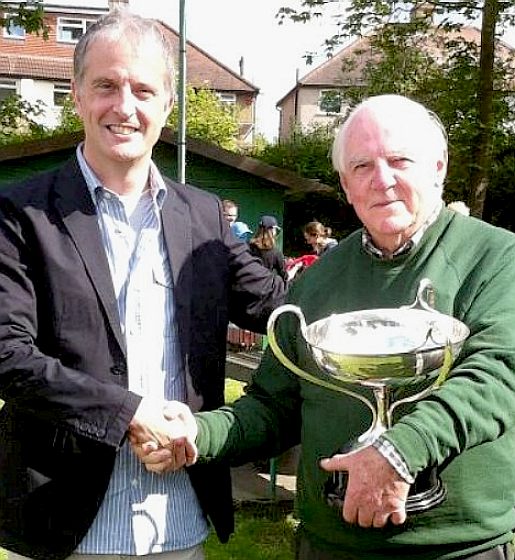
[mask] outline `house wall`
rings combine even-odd
[[[335,119],[335,115],[321,112],[318,107],[320,95],[322,90],[326,90],[331,88],[304,87],[299,86],[297,92],[293,92],[289,96],[285,98],[281,104],[281,116],[279,128],[279,140],[285,140],[290,136],[296,122],[304,130],[320,125],[326,126],[332,124]],[[297,115],[295,115],[295,105],[297,105]]]
[[[16,54],[72,58],[75,45],[75,43],[62,42],[58,42],[56,33],[57,27],[57,17],[62,17],[86,19],[96,19],[96,16],[90,16],[61,13],[45,14],[45,24],[49,27],[48,38],[46,41],[42,35],[28,34],[22,39],[6,38],[0,31],[0,50],[3,54],[16,53]]]

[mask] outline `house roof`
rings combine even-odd
[[[42,56],[40,57],[11,53],[9,54],[0,54],[0,75],[15,78],[34,78],[65,81],[70,80],[73,73],[73,62],[71,58],[49,57]]]
[[[333,192],[334,188],[317,180],[303,178],[291,171],[278,168],[255,159],[228,151],[213,144],[195,139],[187,138],[187,151],[274,183],[282,187],[290,194],[298,194],[310,192]],[[83,138],[83,132],[76,132],[61,135],[57,135],[41,140],[32,140],[19,144],[7,145],[0,148],[0,162],[47,154],[75,147]],[[160,141],[177,146],[176,133],[168,128],[164,128],[161,134]]]
[[[194,87],[200,87],[204,86],[217,91],[247,93],[254,97],[259,93],[259,89],[247,80],[214,58],[195,44],[187,40],[186,54],[187,62],[187,82]],[[26,55],[22,54],[22,46],[19,53],[0,54],[0,76],[18,78],[23,77],[30,78],[69,81],[73,74],[73,55],[57,57]],[[171,40],[175,47],[175,52],[178,53],[180,36],[174,29],[162,23]]]
[[[207,86],[218,91],[243,91],[251,93],[255,95],[259,94],[259,88],[214,58],[209,54],[191,41],[187,41],[186,57],[187,59],[187,82],[195,87]],[[167,30],[177,53],[179,50],[179,45],[180,35],[176,30],[163,23],[163,27]]]
[[[371,52],[370,35],[355,40],[341,49],[330,58],[299,79],[294,87],[275,104],[279,107],[291,94],[301,87],[331,88],[360,85],[364,67],[371,58],[379,56]],[[434,28],[433,33],[424,35],[423,39],[426,44],[425,47],[430,54],[435,57],[442,56],[443,49],[438,39],[442,39],[444,34],[449,38],[458,37],[472,43],[481,44],[481,32],[478,28],[471,26],[463,26],[459,30],[445,31],[440,28]],[[497,40],[497,50],[500,57],[507,58],[515,54],[515,49],[501,40]],[[352,58],[355,64],[352,69],[342,71],[343,62]]]

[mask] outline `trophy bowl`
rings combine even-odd
[[[470,331],[465,324],[451,316],[438,312],[427,303],[435,296],[430,280],[422,279],[419,285],[415,302],[411,305],[397,308],[370,309],[331,315],[307,325],[302,309],[289,303],[276,309],[269,318],[267,331],[270,347],[280,362],[300,377],[325,388],[345,394],[359,400],[368,407],[372,415],[371,428],[354,440],[345,443],[338,453],[354,453],[374,443],[393,423],[393,411],[401,404],[420,400],[436,390],[445,380]],[[317,374],[305,371],[295,364],[282,352],[275,337],[275,323],[278,317],[287,311],[298,316],[301,333],[319,369]],[[410,490],[405,510],[412,513],[424,511],[437,505],[445,499],[446,492],[435,468],[430,467],[417,476]],[[326,498],[330,504],[342,507],[346,484],[346,473],[335,473],[326,486]],[[392,402],[392,391],[396,388],[413,385],[415,392],[419,383],[422,389]],[[350,389],[353,384],[372,389],[372,399]]]
[[[335,380],[367,386],[387,385],[393,387],[416,383],[429,376],[442,367],[446,348],[449,344],[453,356],[457,356],[469,332],[468,327],[456,319],[433,310],[396,308],[367,310],[332,315],[306,326],[303,336],[308,344],[317,363],[326,374]]]

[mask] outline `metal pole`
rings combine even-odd
[[[177,178],[179,183],[186,183],[185,169],[186,149],[186,28],[185,5],[185,0],[180,0],[179,9],[179,17],[180,21],[179,32],[180,36],[179,45],[179,69],[178,92],[178,134],[177,138],[178,158],[178,169]]]

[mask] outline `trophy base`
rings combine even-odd
[[[422,513],[439,505],[445,500],[447,492],[443,483],[437,474],[436,469],[431,468],[421,472],[417,477],[414,484],[411,487],[406,503],[406,512],[409,514]],[[335,507],[342,510],[348,478],[347,472],[338,471],[333,473],[326,483],[324,489],[324,494],[327,502],[331,507]]]

